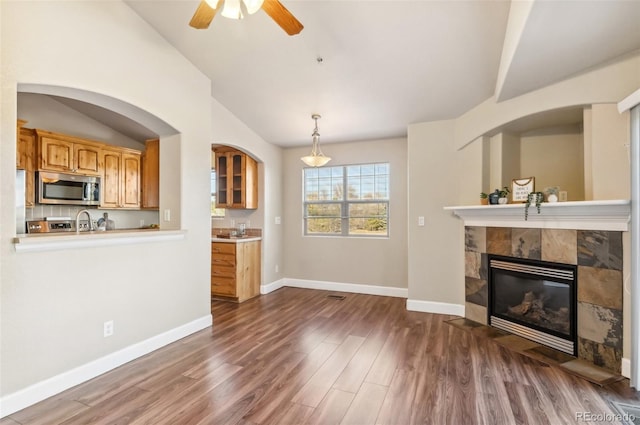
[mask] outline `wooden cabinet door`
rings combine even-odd
[[[216,169],[217,185],[216,208],[223,208],[248,209],[255,209],[258,207],[257,200],[257,164],[255,160],[244,153],[236,150],[220,149],[216,151]]]
[[[122,171],[120,191],[120,208],[140,208],[140,158],[141,160],[140,154],[126,152],[122,154]]]
[[[102,176],[101,201],[100,206],[106,208],[118,208],[120,203],[120,183],[122,171],[121,168],[121,152],[113,150],[102,149],[102,165],[103,171]]]
[[[146,140],[145,146],[145,150],[142,156],[142,161],[141,165],[142,171],[142,179],[141,204],[142,208],[151,209],[159,209],[159,139]]]
[[[74,143],[73,148],[73,165],[72,172],[87,175],[100,175],[100,171],[99,162],[101,150],[99,146],[95,146],[87,144]]]
[[[36,164],[35,151],[36,153],[35,144],[36,136],[34,130],[20,127],[27,121],[18,120],[17,136],[17,149],[16,168],[26,170],[25,205],[26,207],[30,208],[35,206],[35,174]]]
[[[102,173],[102,192],[101,207],[106,208],[140,208],[140,154],[135,152],[119,149],[102,149],[101,155],[102,159],[101,163]]]
[[[39,169],[44,170],[62,172],[70,172],[73,167],[73,143],[59,139],[43,136],[40,140],[40,159]]]

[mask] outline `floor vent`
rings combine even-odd
[[[338,300],[343,300],[347,297],[343,295],[339,295],[329,294],[331,295],[327,295],[327,298]]]

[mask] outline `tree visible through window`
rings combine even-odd
[[[304,226],[306,235],[363,236],[388,236],[389,196],[389,163],[378,163],[304,169]]]

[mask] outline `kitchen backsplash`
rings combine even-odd
[[[90,213],[92,220],[96,221],[101,218],[105,212],[109,214],[109,218],[115,222],[116,229],[132,229],[139,228],[153,224],[160,224],[158,211],[132,210],[112,210],[92,208],[88,208],[80,206],[58,205],[36,205],[35,207],[26,209],[26,219],[29,220],[47,217],[69,217],[75,220],[77,213],[83,209],[87,209]],[[82,219],[86,219],[83,215]]]
[[[238,228],[212,228],[212,236],[227,235],[234,231],[238,231]],[[262,229],[258,228],[246,228],[244,233],[248,236],[257,237],[262,237]]]

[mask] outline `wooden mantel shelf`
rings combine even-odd
[[[629,231],[631,204],[630,200],[606,200],[604,201],[582,201],[547,203],[542,203],[540,215],[538,214],[535,205],[530,205],[528,213],[528,220],[525,221],[524,212],[525,204],[461,206],[451,206],[443,208],[464,220],[465,226],[535,228],[622,231]]]

